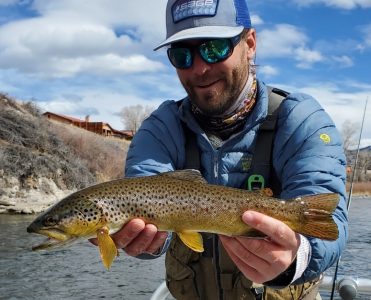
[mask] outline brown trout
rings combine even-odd
[[[97,237],[101,258],[104,265],[108,269],[119,252],[109,234],[119,230],[125,223],[134,218],[141,218],[147,223],[152,223],[161,231],[171,231],[178,234],[183,243],[193,250],[199,252],[203,252],[203,242],[200,232],[204,232],[235,236],[259,237],[263,234],[244,224],[241,218],[242,214],[247,210],[257,211],[282,221],[295,231],[306,236],[316,237],[327,240],[336,240],[338,236],[338,228],[332,217],[332,213],[335,209],[339,200],[338,194],[333,193],[305,196],[285,201],[273,198],[261,191],[254,192],[228,187],[208,184],[197,170],[181,170],[147,177],[125,178],[94,185],[74,193],[61,200],[38,217],[27,228],[28,232],[41,234],[48,237],[47,241],[33,248],[33,250],[47,249],[68,244],[78,239]]]

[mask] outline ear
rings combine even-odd
[[[253,59],[255,57],[256,49],[256,33],[255,29],[250,29],[245,36],[245,41],[248,47],[247,54],[249,59]]]

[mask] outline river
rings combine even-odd
[[[82,241],[67,248],[49,252],[34,252],[30,251],[31,246],[44,238],[26,232],[26,227],[36,217],[28,215],[0,215],[0,299],[4,300],[17,299],[41,300],[56,299],[80,300],[84,299],[109,299],[142,300],[149,299],[152,293],[164,279],[164,263],[163,258],[146,261],[132,258],[121,252],[120,257],[115,260],[110,270],[105,270],[100,260],[97,248],[86,241]],[[343,255],[339,269],[339,276],[346,275],[371,279],[371,198],[353,198],[350,214],[350,236],[347,248]],[[371,299],[371,295],[358,295],[357,299]],[[321,293],[323,300],[329,299],[329,293]],[[333,267],[325,274],[333,276]]]

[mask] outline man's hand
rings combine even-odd
[[[242,237],[234,237],[220,236],[221,241],[228,254],[242,273],[251,280],[256,283],[263,283],[273,279],[286,270],[294,260],[300,245],[300,235],[291,230],[288,226],[280,221],[260,213],[252,211],[248,211],[243,214],[242,219],[246,224],[266,234],[267,238],[261,239],[257,239]]]
[[[117,248],[120,249],[122,248],[128,255],[133,256],[137,256],[143,253],[148,253],[152,254],[162,247],[167,237],[168,233],[164,232],[158,231],[156,226],[152,224],[145,224],[144,220],[138,219],[133,219],[126,224],[117,232],[111,235],[112,238],[115,243]],[[95,238],[90,241],[94,244],[96,244]]]

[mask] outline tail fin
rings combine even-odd
[[[297,231],[301,234],[326,240],[336,240],[338,237],[338,229],[337,225],[333,219],[332,214],[336,208],[339,201],[339,195],[335,193],[325,193],[327,194],[322,194],[306,196],[301,197],[295,200],[305,204],[304,205],[305,209],[303,215],[303,219],[299,225],[300,229]]]

